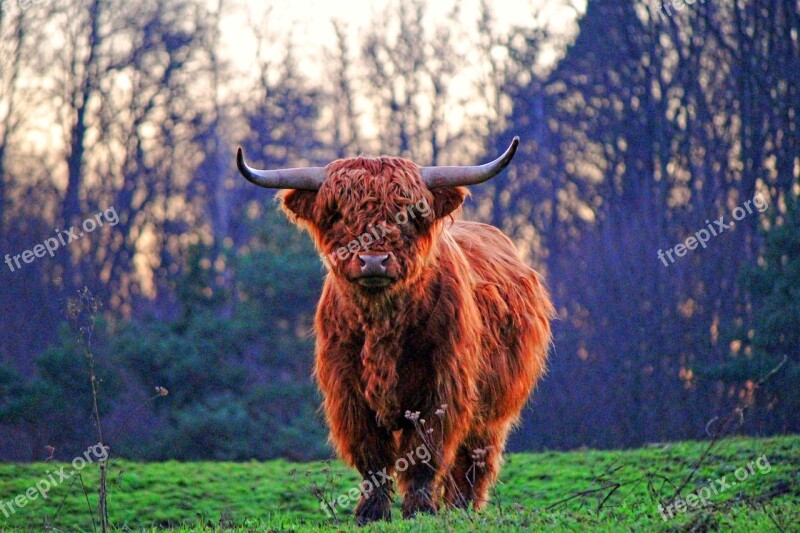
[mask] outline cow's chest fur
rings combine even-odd
[[[375,411],[378,422],[389,430],[397,429],[407,424],[404,417],[405,411],[424,410],[427,405],[434,401],[436,382],[435,368],[431,359],[432,344],[427,340],[425,317],[417,317],[418,321],[410,321],[397,315],[402,312],[402,307],[383,314],[380,321],[372,320],[364,325],[364,342],[361,353],[361,386],[368,405]],[[408,324],[404,329],[397,328],[399,324]]]

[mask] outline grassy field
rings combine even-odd
[[[168,462],[160,463],[111,462],[109,489],[110,515],[113,526],[118,530],[239,531],[523,531],[550,529],[566,531],[682,531],[687,529],[733,531],[798,531],[800,526],[800,436],[759,439],[732,438],[719,442],[682,493],[686,503],[677,502],[673,518],[662,519],[657,503],[674,495],[673,484],[681,486],[708,445],[702,442],[672,443],[625,451],[584,451],[509,455],[490,507],[481,513],[445,512],[404,522],[396,504],[393,521],[359,529],[354,526],[350,508],[342,512],[336,521],[323,513],[314,487],[319,487],[331,500],[357,486],[356,475],[336,462],[294,464],[282,461],[242,463],[207,462],[189,463]],[[96,508],[97,465],[91,465],[51,490],[46,500],[38,497],[7,516],[0,510],[0,530],[41,530],[46,523],[59,531],[92,531],[90,508]],[[7,503],[62,466],[69,472],[71,465],[40,464],[0,465],[0,500]],[[688,497],[692,492],[707,496],[703,502]]]

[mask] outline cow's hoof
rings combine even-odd
[[[410,518],[418,514],[435,514],[437,510],[436,506],[433,504],[430,491],[426,489],[418,489],[413,491],[409,491],[404,498],[402,506],[402,513],[404,518]]]
[[[361,501],[355,509],[356,524],[359,526],[365,525],[371,522],[383,520],[387,521],[391,521],[391,512],[390,503],[388,499],[381,497],[373,497]]]

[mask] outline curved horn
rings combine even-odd
[[[240,172],[247,180],[254,184],[264,188],[285,189],[319,190],[327,176],[324,167],[293,168],[272,170],[260,170],[251,168],[245,162],[241,146],[237,153],[237,165]]]
[[[501,172],[511,161],[514,156],[519,143],[519,137],[515,136],[509,148],[498,158],[492,162],[477,166],[448,166],[424,167],[420,169],[421,175],[429,189],[444,187],[463,186],[478,184],[488,180]]]

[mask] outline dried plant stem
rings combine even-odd
[[[100,478],[98,492],[98,513],[100,528],[103,533],[108,533],[110,527],[108,514],[107,481],[109,450],[104,440],[98,402],[98,381],[95,369],[95,362],[92,347],[92,340],[96,324],[99,305],[88,288],[84,288],[75,299],[71,299],[68,303],[67,315],[79,333],[79,340],[87,361],[92,397],[92,416],[98,436],[98,442],[105,451],[104,458],[99,463]],[[86,314],[87,324],[80,324],[85,310]]]
[[[98,509],[98,513],[102,532],[107,533],[109,530],[108,505],[107,498],[107,484],[108,462],[109,453],[104,441],[102,432],[100,415],[98,405],[98,397],[96,381],[96,376],[94,370],[94,359],[92,354],[87,345],[87,357],[89,361],[89,369],[92,388],[93,408],[93,417],[97,430],[99,439],[99,443],[106,452],[103,458],[99,463],[100,476],[98,494],[99,492]]]

